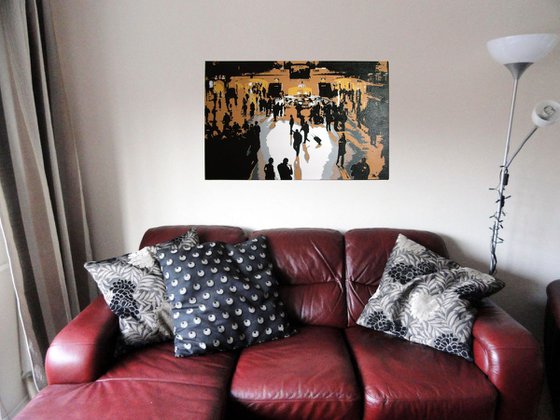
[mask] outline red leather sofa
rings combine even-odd
[[[544,347],[545,351],[545,359],[548,384],[556,418],[560,418],[560,323],[560,280],[556,280],[547,285],[547,303],[545,315]]]
[[[119,332],[116,319],[102,299],[98,298],[58,334],[48,352],[46,362],[48,385],[20,414],[19,419],[63,418],[90,419],[108,418],[163,419],[243,419],[252,418],[275,419],[526,419],[534,417],[541,391],[543,371],[540,347],[530,333],[490,300],[483,301],[474,328],[474,362],[358,326],[356,322],[365,304],[378,285],[387,259],[399,233],[445,256],[445,245],[440,237],[430,232],[392,229],[357,229],[343,233],[326,229],[279,229],[254,232],[248,236],[267,235],[282,287],[282,295],[292,320],[297,321],[299,333],[289,338],[258,345],[240,351],[185,358],[174,358],[172,343],[163,343],[142,348],[115,359],[113,355],[115,340]],[[243,230],[235,227],[199,226],[198,231],[202,241],[240,242],[248,237]],[[168,240],[186,231],[188,226],[167,226],[148,230],[142,241],[143,246]]]

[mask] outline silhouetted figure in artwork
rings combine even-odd
[[[251,102],[250,107],[250,118],[253,118],[255,114],[255,106],[254,102]]]
[[[353,176],[355,180],[367,180],[370,172],[370,168],[366,161],[365,157],[360,160],[361,161],[351,166],[351,176]]]
[[[264,168],[265,174],[265,179],[268,180],[273,180],[275,179],[275,175],[273,162],[273,158],[271,157],[270,157],[267,164],[266,164]]]
[[[304,122],[302,126],[302,131],[304,134],[304,138],[303,143],[305,143],[309,141],[308,138],[309,129],[310,129],[308,122]]]
[[[296,109],[296,113],[298,118],[301,118],[302,106],[300,103],[297,103],[295,107]]]
[[[302,141],[302,136],[300,132],[296,129],[294,132],[293,137],[293,147],[296,152],[296,156],[299,156],[300,148]]]
[[[252,163],[256,161],[256,155],[261,146],[260,141],[260,128],[257,122],[253,125],[249,125],[249,129],[247,133],[247,140],[248,148],[247,155]]]
[[[231,122],[231,117],[229,113],[227,112],[226,112],[223,117],[222,122],[224,127],[225,127],[229,126],[230,120]]]
[[[370,168],[367,162],[366,163],[366,158],[362,158],[362,164],[360,172],[360,179],[362,179],[367,180],[369,176],[370,172]]]
[[[338,142],[338,151],[337,160],[336,162],[337,166],[341,166],[342,168],[344,165],[344,159],[346,151],[346,145],[347,141],[345,135],[345,133],[343,133]],[[339,165],[339,161],[341,162],[340,165]]]
[[[331,131],[332,129],[331,125],[333,122],[333,118],[331,113],[328,113],[325,118],[326,122],[326,127],[325,127],[327,131]]]
[[[278,172],[281,180],[291,180],[292,178],[293,171],[291,167],[288,163],[288,158],[284,158],[282,163],[277,166]]]
[[[293,127],[295,122],[294,121],[293,115],[291,115],[290,118],[289,122],[290,130],[290,135],[294,134],[293,133]]]
[[[339,119],[340,123],[341,131],[345,131],[345,124],[347,120],[347,116],[345,111],[343,110],[340,114]]]
[[[356,112],[356,119],[358,128],[361,128],[363,115],[360,105],[358,103],[358,106]]]
[[[253,127],[255,134],[255,135],[258,140],[260,145],[260,137],[261,129],[258,123],[259,122],[255,122]]]

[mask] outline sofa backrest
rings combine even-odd
[[[305,324],[339,327],[345,327],[347,323],[347,309],[344,288],[344,237],[340,232],[328,229],[277,229],[256,231],[249,236],[253,237],[263,235],[267,237],[272,256],[281,285],[281,296],[286,306],[291,319],[297,322]]]
[[[377,288],[387,261],[399,233],[443,256],[448,256],[445,244],[439,235],[426,231],[378,228],[350,230],[344,234],[338,231],[329,229],[276,229],[256,231],[247,236],[241,228],[225,226],[196,226],[201,242],[220,241],[233,244],[258,236],[263,235],[267,237],[271,253],[281,285],[281,295],[291,319],[297,323],[337,327],[354,326],[368,300]],[[140,247],[152,245],[172,239],[184,233],[192,226],[165,226],[149,229],[143,237]]]
[[[223,226],[181,225],[175,226],[162,226],[149,229],[144,235],[140,244],[140,248],[151,245],[155,245],[159,243],[168,241],[175,238],[180,235],[187,232],[192,227],[196,227],[198,236],[201,242],[223,242],[233,244],[247,240],[247,237],[242,229],[238,227]]]
[[[442,238],[436,234],[426,231],[382,228],[371,228],[350,230],[344,235],[346,263],[345,284],[348,312],[348,326],[356,325],[356,322],[369,298],[376,291],[382,276],[388,258],[394,246],[399,233],[441,255],[447,257],[447,251]]]

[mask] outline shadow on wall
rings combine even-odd
[[[112,143],[106,142],[103,147],[103,167],[85,169],[89,172],[97,172],[99,178],[103,178],[103,182],[96,185],[101,187],[102,191],[89,191],[88,185],[84,185],[86,208],[94,259],[104,259],[123,252],[125,245],[125,238],[123,214],[123,193],[119,181],[124,174],[118,172],[118,167],[115,157],[115,148]],[[105,138],[114,138],[113,130],[106,126],[102,131]],[[108,252],[111,255],[99,255],[101,251],[104,254]]]
[[[544,318],[546,302],[546,287],[541,284],[534,279],[523,277],[509,271],[505,271],[498,265],[498,269],[495,276],[506,282],[506,288],[490,298],[504,309],[526,328],[542,343],[543,338]],[[452,238],[440,234],[444,239],[451,257],[453,259],[462,265],[474,268],[482,272],[488,273],[489,261],[482,261],[473,257],[456,245]],[[488,256],[491,250],[488,249]]]
[[[72,120],[74,133],[77,143],[87,217],[94,260],[110,257],[122,251],[125,245],[125,232],[122,179],[126,176],[119,167],[118,157],[120,153],[117,139],[122,137],[122,117],[124,112],[118,103],[119,88],[107,89],[105,84],[113,81],[120,70],[116,59],[119,46],[114,37],[98,36],[96,44],[88,46],[89,54],[80,57],[86,62],[79,65],[71,59],[61,65],[63,82],[67,88],[68,104],[73,104],[68,110]],[[89,18],[110,26],[112,22],[110,18],[111,12],[101,7],[89,7],[87,13]],[[91,93],[85,96],[78,88],[80,82],[85,76],[79,71],[84,65],[93,70],[87,75]],[[107,29],[98,27],[94,30],[103,33],[112,33],[110,27]],[[54,25],[57,32],[64,31],[64,24]],[[64,39],[69,35],[64,33],[59,36]],[[89,117],[83,119],[84,114]],[[60,10],[55,15],[60,15]]]

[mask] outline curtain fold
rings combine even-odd
[[[84,262],[91,259],[91,254],[77,151],[66,103],[54,30],[48,1],[28,0],[1,0],[0,8],[0,220],[7,249],[20,312],[31,357],[35,382],[40,390],[46,383],[44,372],[44,356],[49,344],[57,333],[90,301],[87,273],[82,268]]]

